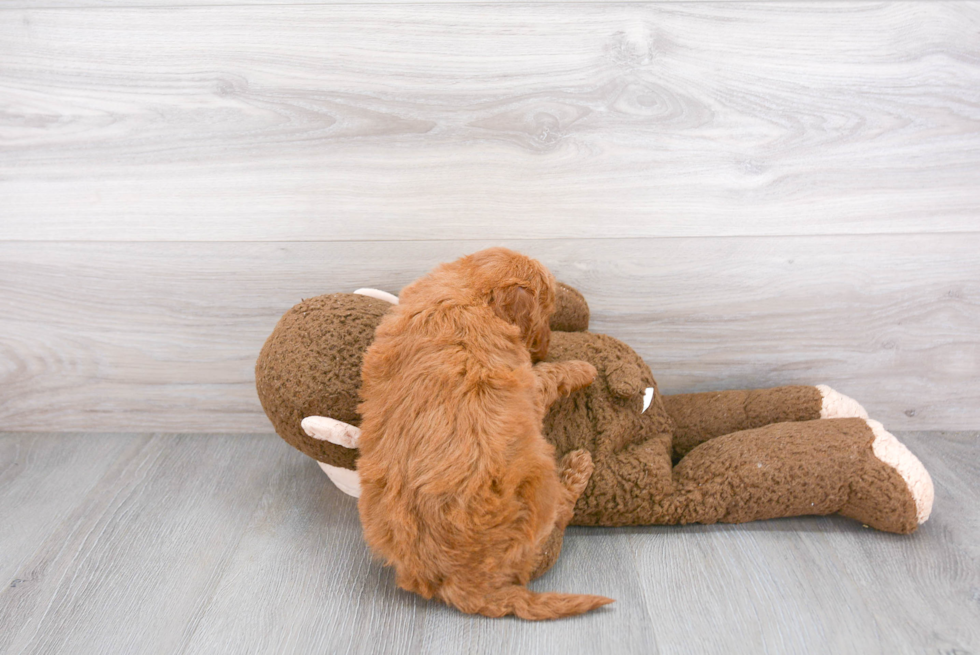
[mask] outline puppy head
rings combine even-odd
[[[549,270],[539,262],[521,254],[504,248],[490,248],[476,253],[463,259],[464,265],[470,269],[477,292],[484,297],[497,316],[520,329],[522,338],[529,350],[533,361],[540,361],[546,357],[550,340],[549,319],[555,308],[555,280]]]

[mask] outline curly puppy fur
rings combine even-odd
[[[399,303],[384,319],[364,360],[360,412],[362,416],[359,467],[362,491],[358,504],[366,541],[374,552],[395,568],[398,586],[428,598],[436,598],[465,612],[497,617],[512,614],[525,619],[550,619],[582,613],[613,601],[599,596],[532,592],[525,588],[553,531],[566,526],[593,469],[588,451],[574,451],[556,466],[554,449],[541,435],[542,419],[553,401],[593,382],[597,370],[585,361],[531,364],[547,355],[550,315],[554,310],[555,280],[537,260],[497,247],[444,264],[403,290]]]

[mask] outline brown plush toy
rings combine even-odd
[[[737,523],[770,518],[839,513],[877,529],[909,534],[929,517],[933,500],[933,481],[917,458],[855,401],[822,385],[662,396],[647,365],[629,346],[609,336],[588,332],[589,309],[581,293],[559,283],[548,361],[586,360],[600,372],[594,384],[554,403],[544,422],[544,436],[555,445],[557,458],[578,447],[590,450],[596,469],[577,505],[572,525],[609,526],[702,523]],[[356,497],[359,492],[356,471],[360,372],[363,356],[383,315],[398,298],[384,292],[364,288],[352,294],[338,293],[307,299],[286,312],[264,345],[256,366],[257,391],[263,407],[280,437],[315,460],[341,490]],[[539,574],[551,566],[560,551],[561,534],[555,534]]]

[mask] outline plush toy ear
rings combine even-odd
[[[640,393],[645,387],[642,377],[642,371],[635,363],[627,361],[616,361],[607,363],[606,370],[606,381],[611,391],[617,396],[623,398],[630,398]]]

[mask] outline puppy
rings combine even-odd
[[[503,248],[491,248],[443,265],[403,290],[398,304],[378,327],[374,342],[366,353],[362,370],[359,511],[367,544],[394,569],[399,587],[444,602],[466,612],[495,617],[513,614],[525,619],[550,619],[582,613],[614,601],[600,596],[531,592],[525,587],[543,555],[544,546],[553,531],[564,529],[593,470],[588,451],[573,451],[556,467],[553,448],[541,435],[543,417],[553,401],[593,382],[596,369],[584,361],[531,365],[546,356],[550,337],[549,318],[554,309],[555,281],[549,270],[536,261]]]

